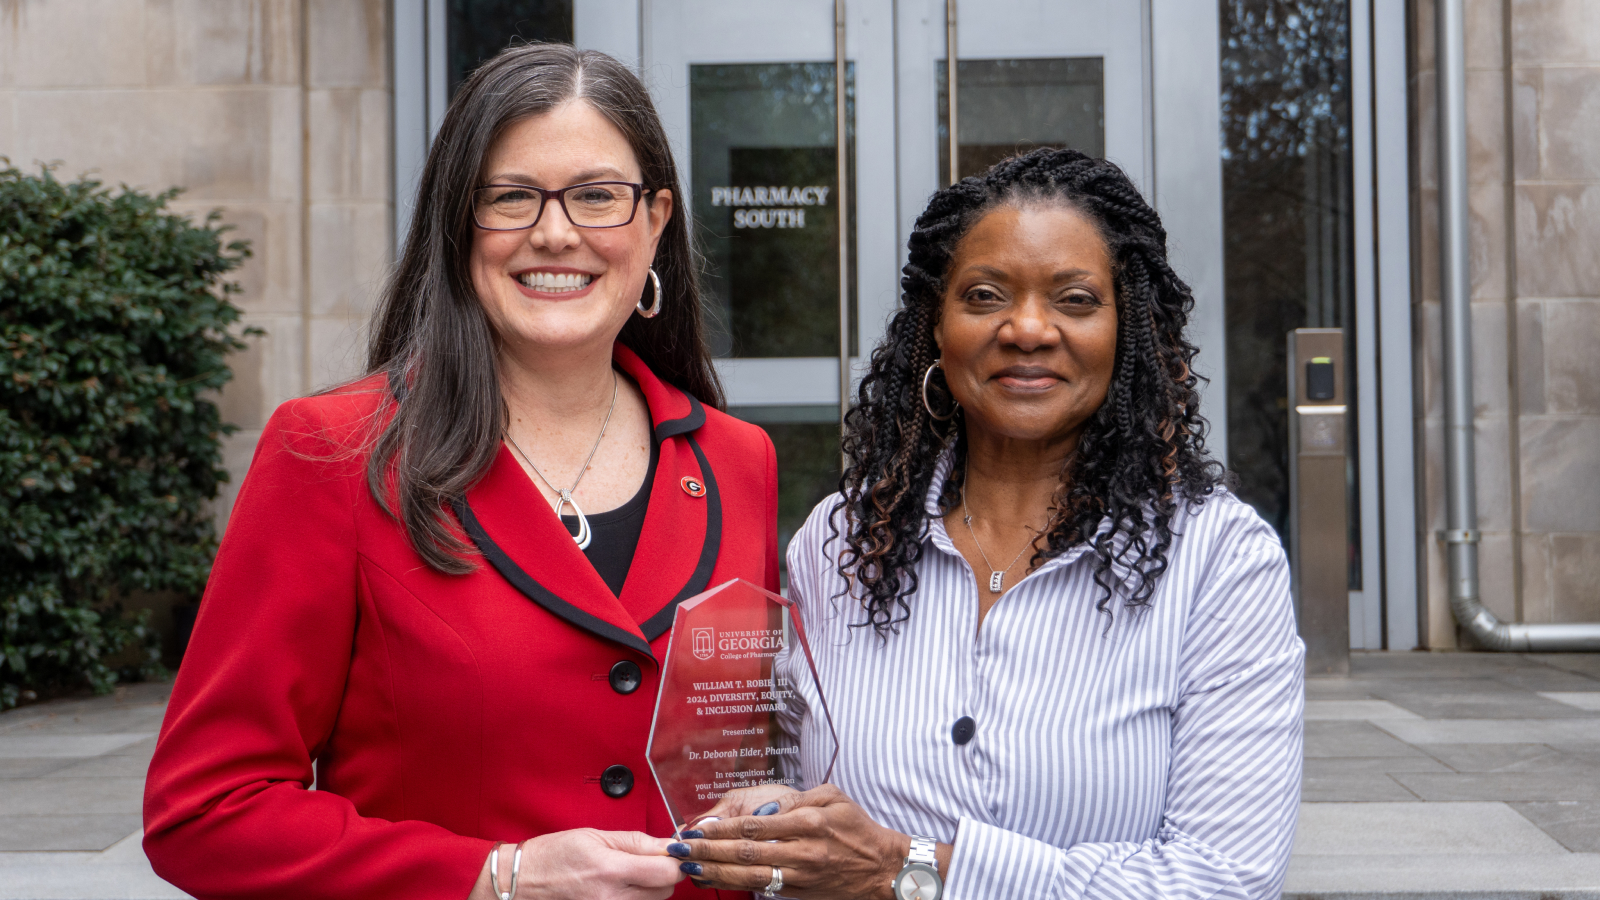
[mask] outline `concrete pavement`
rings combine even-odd
[[[169,693],[167,683],[120,686],[113,695],[51,702],[0,714],[0,900],[166,900],[188,896],[156,877],[141,848],[141,809],[144,778]]]
[[[1595,900],[1600,897],[1600,655],[1504,655],[1480,653],[1366,653],[1353,656],[1351,677],[1308,680],[1305,764],[1301,816],[1285,896],[1297,898],[1451,897]]]
[[[1458,653],[1367,653],[1354,656],[1352,677],[1308,682],[1304,800],[1285,896],[1296,900],[1362,898],[1473,898],[1477,900],[1600,900],[1600,655],[1501,655]],[[0,900],[167,900],[186,896],[152,874],[139,846],[142,781],[167,697],[167,684],[123,686],[113,696],[59,701],[0,714]]]

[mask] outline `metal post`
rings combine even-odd
[[[1291,537],[1292,568],[1301,637],[1306,645],[1306,665],[1308,674],[1347,674],[1349,670],[1349,549],[1347,487],[1347,418],[1345,341],[1342,329],[1304,328],[1290,332],[1288,352],[1288,395],[1290,399]]]
[[[957,32],[957,0],[946,0],[946,60],[949,181],[951,185],[960,180],[958,123]]]
[[[850,292],[850,270],[848,168],[848,130],[846,34],[846,13],[845,0],[835,0],[834,56],[835,61],[836,139],[836,168],[837,174],[839,295],[838,300],[839,352],[839,419],[842,436],[850,403],[851,385],[849,296]]]

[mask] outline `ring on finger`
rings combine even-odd
[[[767,886],[763,889],[762,894],[766,897],[771,898],[777,896],[776,892],[782,889],[784,881],[781,869],[777,867],[772,867],[771,872],[771,879]]]

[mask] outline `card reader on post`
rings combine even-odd
[[[1350,644],[1349,600],[1350,541],[1348,527],[1347,416],[1344,379],[1345,341],[1342,329],[1303,328],[1289,334],[1290,493],[1290,562],[1301,635],[1307,647],[1307,672],[1313,674],[1347,674]]]
[[[1306,365],[1306,400],[1320,402],[1333,400],[1336,396],[1335,371],[1333,360],[1325,355],[1310,359]]]

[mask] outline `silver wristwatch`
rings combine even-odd
[[[894,900],[940,900],[943,892],[943,884],[937,868],[936,848],[938,844],[933,838],[912,836],[909,854],[902,868],[892,881]]]

